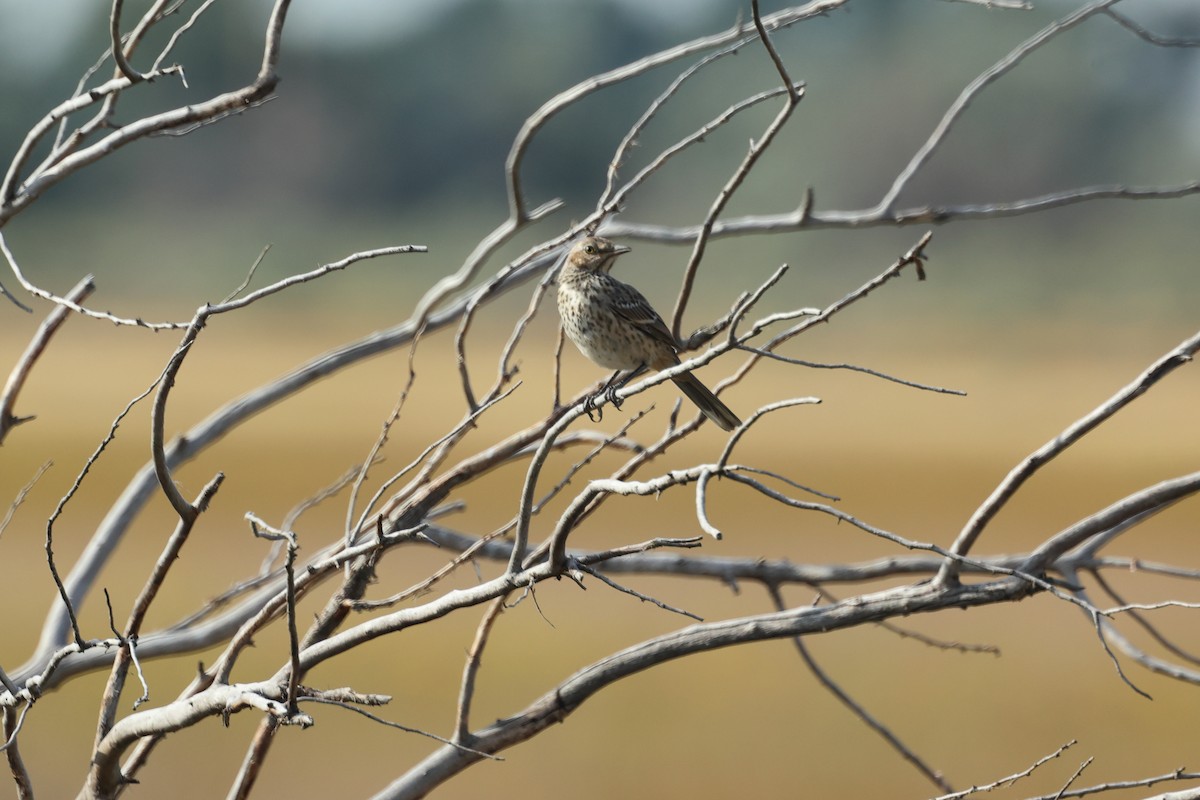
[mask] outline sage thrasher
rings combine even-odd
[[[599,366],[619,371],[628,370],[632,375],[643,369],[662,370],[679,364],[678,344],[668,327],[639,291],[611,276],[609,272],[616,258],[631,249],[597,236],[588,236],[572,248],[558,277],[557,303],[564,331],[582,353]],[[695,376],[689,372],[672,377],[673,382],[707,417],[724,430],[729,431],[741,424],[740,419]],[[603,394],[619,409],[620,403],[614,392],[621,384],[614,385],[615,373],[610,379]]]

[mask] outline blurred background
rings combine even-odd
[[[503,161],[521,122],[551,96],[594,74],[687,39],[728,28],[748,6],[727,0],[467,0],[298,2],[287,19],[278,96],[262,107],[186,135],[140,141],[56,187],[3,231],[29,279],[61,294],[90,272],[100,285],[91,305],[122,315],[181,320],[235,288],[266,244],[257,286],[373,246],[427,244],[429,254],[366,262],[213,322],[192,351],[174,393],[167,429],[180,433],[235,397],[334,347],[407,319],[418,297],[506,216]],[[907,275],[785,349],[794,358],[859,365],[969,394],[930,394],[850,372],[767,365],[725,396],[741,412],[778,396],[820,396],[747,437],[737,457],[841,497],[839,508],[902,536],[945,545],[1011,467],[1196,330],[1200,297],[1200,197],[1093,202],[1033,215],[953,223],[935,228],[926,283]],[[1151,702],[1122,685],[1083,614],[1044,596],[1017,605],[903,622],[926,636],[999,647],[1001,656],[942,651],[876,628],[811,639],[813,657],[853,695],[960,789],[1018,771],[1073,738],[1080,743],[1006,797],[1057,791],[1086,757],[1096,757],[1078,784],[1144,777],[1195,764],[1196,690],[1125,664]],[[561,726],[452,781],[438,796],[647,796],[932,796],[939,793],[817,684],[786,641],[704,655],[639,675],[596,697]],[[800,109],[731,204],[726,216],[789,212],[811,187],[818,211],[873,207],[966,83],[1079,2],[1040,0],[1021,13],[941,0],[856,0],[774,38],[793,76],[808,83]],[[1039,50],[977,98],[898,206],[1002,203],[1092,184],[1179,185],[1200,177],[1200,49],[1150,45],[1101,16]],[[351,368],[244,425],[179,474],[189,496],[220,469],[229,477],[180,560],[150,623],[161,627],[255,570],[265,551],[240,521],[247,510],[274,521],[364,457],[408,377],[406,349]],[[1,537],[0,663],[8,670],[26,659],[54,593],[43,554],[44,522],[122,408],[158,376],[178,337],[70,319],[35,371],[15,410],[39,418],[13,431],[0,453],[0,507],[6,507],[45,461],[54,460]],[[980,553],[1017,552],[1134,490],[1196,468],[1198,373],[1186,367],[1042,472],[987,531]],[[677,627],[685,621],[594,584],[584,593],[572,584],[548,587],[500,619],[481,677],[476,724],[516,711],[573,671],[614,650]],[[712,242],[686,326],[703,324],[785,262],[792,268],[762,310],[826,305],[885,269],[927,229],[818,230]],[[0,1],[0,149],[6,163],[32,124],[64,97],[107,46],[107,6],[80,0]],[[590,212],[616,142],[689,59],[603,91],[556,117],[534,140],[523,172],[531,205],[561,196],[567,207],[514,241],[492,268]],[[385,717],[447,735],[460,672],[479,615],[469,612],[371,645],[312,673],[307,683],[395,695]],[[431,742],[321,707],[311,731],[282,731],[256,797],[370,795],[430,750]],[[718,486],[710,509],[727,537],[700,552],[831,564],[898,554],[867,535]],[[119,121],[245,84],[257,70],[267,1],[215,5],[175,50],[191,88],[165,79],[123,98]],[[694,225],[778,107],[769,102],[723,129],[641,188],[622,220]],[[20,742],[40,797],[70,796],[85,775],[102,675],[77,679],[33,709]],[[129,796],[224,797],[258,718],[244,713],[176,734],[161,747]],[[774,86],[778,77],[759,47],[709,67],[653,123],[625,174],[746,95]],[[421,346],[415,386],[376,477],[405,462],[464,413],[447,331]],[[149,458],[147,409],[135,409],[55,529],[60,563],[68,566],[133,473]],[[577,534],[576,546],[597,547],[698,532],[688,491],[612,502]],[[458,451],[463,456],[548,409],[555,314],[546,308],[520,351],[522,387]],[[137,523],[102,580],[123,620],[173,521],[159,500]],[[1125,536],[1112,553],[1195,566],[1198,507],[1193,500]],[[769,609],[764,592],[678,580],[628,579],[638,589],[712,620]],[[667,313],[690,248],[634,242],[617,269]],[[478,383],[491,379],[499,346],[529,301],[526,287],[489,306],[467,342]],[[507,472],[467,491],[454,527],[484,533],[512,517],[520,474]],[[1161,36],[1200,38],[1200,7],[1192,0],[1126,0],[1118,9]],[[386,561],[372,596],[387,596],[445,562],[445,554],[422,551]],[[0,365],[13,365],[47,308],[29,315],[0,302]],[[154,705],[172,699],[211,652],[146,666]],[[1131,599],[1200,599],[1193,586],[1131,574],[1115,581]],[[312,553],[344,524],[344,496],[308,515],[298,530]],[[642,474],[716,458],[724,439],[707,430]],[[253,680],[285,659],[286,637],[273,628],[235,676]],[[624,409],[655,408],[641,430],[651,440],[675,399],[663,386]],[[1185,649],[1199,644],[1186,611],[1156,617]],[[563,379],[572,392],[600,374],[569,351]],[[109,634],[98,592],[81,616],[88,636]],[[606,474],[623,458],[602,457],[575,482]],[[627,416],[609,413],[601,427],[613,431]],[[813,592],[793,587],[790,602],[809,602]],[[127,3],[127,29],[145,4]]]

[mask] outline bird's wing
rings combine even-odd
[[[674,350],[678,347],[676,340],[663,320],[642,294],[629,285],[618,282],[620,291],[613,292],[612,305],[613,311],[619,316],[647,335],[668,345]]]

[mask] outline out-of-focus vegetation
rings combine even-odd
[[[351,24],[328,25],[329,7],[296,6],[285,46],[280,97],[243,117],[193,132],[185,142],[163,138],[101,162],[42,200],[7,230],[33,277],[60,286],[94,270],[105,295],[161,293],[189,287],[213,297],[224,293],[265,242],[277,244],[273,259],[305,264],[385,241],[421,241],[434,249],[420,267],[404,269],[414,291],[456,264],[470,245],[503,214],[502,161],[520,123],[548,97],[582,79],[693,35],[728,27],[744,9],[732,2],[673,3],[651,16],[626,3],[468,0],[439,7],[411,4],[412,23],[386,36],[345,36]],[[1029,12],[986,10],[970,4],[912,0],[859,0],[827,16],[780,34],[777,42],[794,75],[808,82],[808,94],[794,122],[732,205],[729,214],[788,211],[811,186],[820,210],[866,208],[877,200],[965,83],[1071,5],[1045,1]],[[1164,184],[1183,182],[1200,172],[1200,73],[1194,49],[1151,47],[1103,17],[1063,36],[984,92],[900,204],[998,202],[1097,183]],[[1077,305],[1188,314],[1195,296],[1196,198],[1177,203],[1102,202],[1016,220],[957,226],[938,240],[939,280],[963,283],[954,311],[1019,314]],[[675,72],[670,66],[557,117],[535,140],[524,170],[533,199],[567,198],[560,220],[581,216],[600,185],[614,143]],[[0,152],[11,153],[26,128],[69,90],[105,47],[104,7],[78,2],[68,19],[82,18],[60,36],[49,14],[42,21],[42,57],[19,60],[28,49],[9,48],[1,82]],[[661,223],[695,220],[771,111],[764,109],[735,124],[651,184],[627,211],[631,218]],[[266,3],[218,4],[176,51],[195,94],[245,80],[257,68],[255,41]],[[909,244],[911,233],[829,233],[739,241],[714,251],[713,261],[789,262],[805,271],[806,286],[843,286],[842,270],[886,241]],[[745,54],[725,60],[669,107],[643,139],[643,154],[706,121],[751,87],[769,87],[776,78],[765,59]],[[1189,3],[1147,2],[1145,22],[1164,35],[1197,35],[1200,17]],[[129,118],[144,104],[187,98],[188,91],[168,79],[126,101]],[[348,7],[361,28],[392,30],[372,17],[396,15],[359,3]],[[140,224],[113,237],[112,226],[133,217]],[[713,267],[705,279],[729,282],[729,272]],[[5,16],[36,12],[8,5]],[[682,261],[677,249],[661,258]]]

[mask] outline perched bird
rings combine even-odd
[[[680,364],[676,340],[665,323],[639,291],[611,276],[609,272],[616,258],[631,249],[597,236],[588,236],[572,248],[558,277],[557,303],[564,331],[582,353],[595,363],[605,368],[634,373],[644,368],[661,370]],[[672,377],[673,382],[707,417],[724,430],[729,431],[741,424],[741,420],[697,378],[689,372]],[[615,396],[614,374],[604,393],[615,406],[621,405]]]

